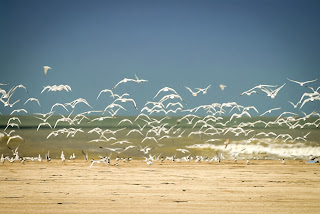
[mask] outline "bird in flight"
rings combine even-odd
[[[317,81],[318,79],[311,80],[309,81],[301,82],[289,79],[290,78],[286,78],[290,81],[298,84],[301,86],[303,86],[305,84]]]
[[[44,67],[44,74],[47,75],[47,71],[50,69],[52,69],[52,68],[48,66],[44,66],[43,69]]]

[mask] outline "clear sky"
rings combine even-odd
[[[141,109],[146,101],[151,100],[160,88],[167,86],[174,87],[184,99],[189,107],[217,102],[235,101],[243,105],[254,105],[262,112],[271,108],[280,106],[285,110],[293,110],[288,101],[297,102],[306,89],[287,81],[286,77],[303,82],[320,77],[320,1],[270,0],[194,0],[190,1],[182,0],[125,0],[109,1],[57,0],[53,1],[35,0],[0,0],[0,20],[1,34],[0,61],[1,83],[9,83],[6,89],[18,84],[24,84],[28,89],[28,95],[22,91],[21,96],[38,97],[43,107],[32,106],[34,112],[48,112],[51,105],[56,102],[69,102],[80,97],[84,98],[97,109],[102,108],[113,100],[105,96],[96,102],[96,98],[101,89],[111,88],[124,77],[133,78],[135,74],[150,81],[144,84],[129,83],[118,87],[114,92],[119,93],[129,92]],[[274,84],[279,86],[287,82],[276,98],[272,100],[263,93],[256,95],[239,97],[240,93],[258,84]],[[66,84],[71,86],[72,92],[47,93],[39,94],[45,85]],[[194,97],[183,87],[205,87],[212,84],[206,95]],[[320,110],[319,101],[305,106],[304,111]],[[45,77],[43,70],[44,64],[53,67]],[[228,88],[224,91],[219,90],[218,84],[226,84]],[[309,85],[315,87],[320,85],[320,80]]]

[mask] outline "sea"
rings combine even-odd
[[[306,117],[253,117],[243,116],[239,118],[234,118],[229,122],[230,116],[207,116],[188,117],[171,115],[157,116],[148,116],[144,115],[136,116],[117,116],[105,118],[99,120],[100,116],[87,115],[83,118],[75,115],[52,115],[47,121],[51,127],[47,124],[37,128],[42,121],[38,119],[39,115],[19,115],[17,119],[10,121],[19,125],[14,127],[8,126],[8,122],[12,115],[0,115],[0,140],[0,155],[12,156],[14,150],[19,151],[19,157],[36,157],[40,154],[43,158],[49,152],[51,157],[59,160],[62,150],[67,158],[73,154],[79,159],[83,159],[86,152],[90,158],[96,158],[100,156],[121,157],[130,157],[140,159],[147,157],[169,157],[182,158],[187,156],[194,158],[198,156],[207,158],[220,157],[227,160],[239,159],[300,159],[305,160],[320,156],[320,132],[319,127],[320,121],[319,116],[313,115]],[[65,116],[75,120],[72,124],[67,121],[57,121]],[[9,137],[18,135],[22,138],[12,138],[8,144]],[[8,137],[9,131],[13,131]]]

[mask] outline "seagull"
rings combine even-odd
[[[193,96],[197,96],[200,91],[199,89],[197,92],[192,91],[189,87],[185,87],[186,89],[190,91]]]
[[[277,94],[280,90],[281,89],[285,86],[286,83],[283,84],[283,85],[278,88],[274,90],[271,90],[270,88],[270,90],[266,88],[262,88],[261,90],[265,92],[267,95],[268,96],[272,98],[273,99],[275,98]]]
[[[227,86],[222,84],[219,85],[219,86],[222,91],[224,91]]]
[[[161,89],[160,89],[154,97],[153,99],[157,97],[159,94],[159,93],[163,92],[167,92],[170,91],[178,95],[178,93],[173,89],[169,87],[165,87]]]
[[[154,138],[156,137],[146,137],[142,140],[141,144],[142,143],[146,140],[153,140],[157,143],[159,142]]]
[[[127,102],[132,102],[134,106],[135,109],[137,109],[137,106],[135,101],[133,100],[135,99],[129,98],[118,98],[113,102],[120,101],[124,103]]]
[[[127,136],[132,133],[135,132],[139,133],[140,135],[144,136],[141,131],[140,131],[137,129],[132,129],[127,133],[126,137]]]
[[[115,89],[119,84],[124,83],[131,82],[129,81],[134,82],[140,83],[143,82],[147,82],[147,80],[138,79],[137,75],[136,78],[137,79],[133,79],[125,78],[116,84],[112,89]]]
[[[244,93],[245,94],[249,96],[254,93],[257,94],[258,94],[258,92],[254,90],[250,91],[246,91],[240,94],[241,97]]]
[[[29,98],[24,104],[24,105],[30,101],[34,101],[37,102],[40,107],[41,107],[39,100],[35,98]]]
[[[65,160],[65,156],[63,152],[63,150],[60,157],[62,162],[65,162],[66,158]]]
[[[82,98],[79,98],[69,103],[65,103],[64,105],[66,106],[70,106],[74,109],[77,104],[82,103],[83,103],[92,108],[92,107],[86,100]]]
[[[201,93],[206,94],[208,89],[212,86],[210,85],[205,88],[204,89],[200,88],[194,88],[198,90],[200,91],[198,92],[203,92]]]
[[[24,140],[20,135],[17,135],[9,137],[7,141],[7,146],[11,140],[15,139],[19,139],[24,141]]]
[[[148,80],[140,79],[138,78],[136,74],[135,75],[136,79],[135,82],[140,83],[144,82],[148,82]]]
[[[103,158],[101,159],[97,161],[96,161],[93,159],[91,159],[91,163],[92,162],[89,168],[91,169],[91,167],[92,167],[94,163],[101,163],[101,162],[105,164],[107,166],[109,165],[106,163],[106,159]]]
[[[226,149],[230,142],[230,140],[228,139],[224,142],[225,148]]]
[[[21,112],[28,113],[27,110],[23,109],[18,109],[14,110],[9,114],[12,115],[15,113],[20,113]]]
[[[44,74],[47,75],[47,71],[50,69],[52,69],[52,68],[48,66],[44,66],[43,69],[44,67]]]
[[[318,79],[311,80],[309,81],[301,82],[289,79],[290,78],[286,78],[290,81],[298,84],[301,86],[305,85],[303,84],[314,82],[318,80]]]
[[[186,149],[176,149],[176,151],[179,151],[185,154],[186,152],[189,153],[190,153],[190,151]]]
[[[138,150],[144,153],[144,154],[148,154],[148,153],[151,149],[151,148],[147,146],[143,148],[140,146],[140,150]]]
[[[104,89],[102,90],[101,90],[96,99],[98,100],[98,99],[102,93],[109,92],[114,99],[114,94],[112,90],[108,89]]]
[[[268,113],[271,113],[272,111],[279,110],[282,108],[280,107],[277,108],[273,108],[268,110],[259,116],[262,116]]]
[[[65,110],[69,112],[69,111],[64,104],[59,103],[55,103],[51,108],[50,112],[53,112],[53,108],[57,106],[62,106]]]
[[[71,91],[71,87],[68,85],[60,85],[56,86],[58,85],[54,85],[52,86],[48,86],[44,87],[40,94],[41,94],[46,90],[48,89],[48,91],[54,91],[52,92],[60,91],[64,90],[68,92]]]
[[[52,126],[47,122],[42,122],[41,124],[40,122],[37,128],[37,132],[39,130],[41,126],[46,125],[48,125],[52,130]]]

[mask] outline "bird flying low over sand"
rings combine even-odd
[[[52,68],[48,66],[44,66],[43,69],[44,67],[44,74],[47,75],[47,71],[50,69],[52,69]]]

